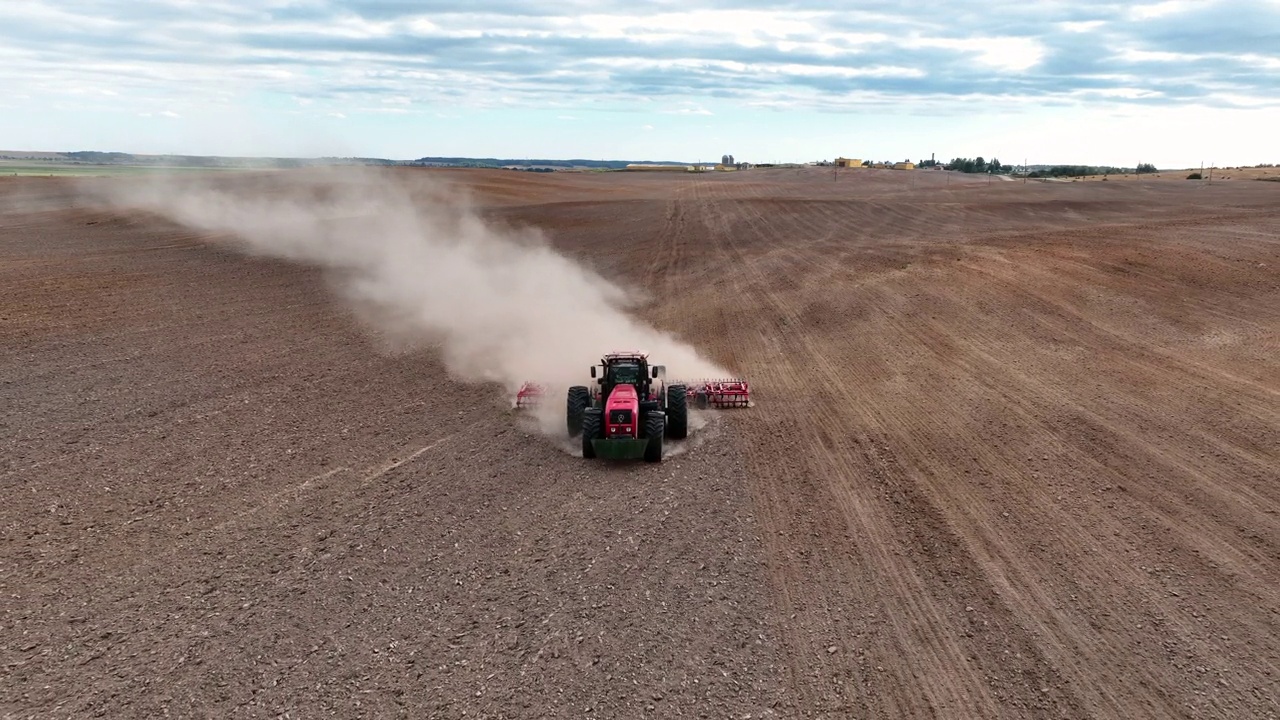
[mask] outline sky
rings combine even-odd
[[[716,161],[725,153],[751,162],[800,162],[843,157],[890,160],[984,156],[1010,164],[1076,163],[1175,167],[1280,163],[1280,0],[1173,0],[1127,3],[1086,0],[886,1],[651,0],[0,0],[0,148],[272,156],[356,156],[407,159],[428,156]]]

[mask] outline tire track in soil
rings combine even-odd
[[[1278,447],[1275,428],[1280,426],[1280,413],[1261,396],[1245,403],[1253,384],[1242,386],[1234,396],[1233,411],[1241,416],[1236,422],[1250,420],[1247,436],[1225,427],[1178,426],[1184,415],[1161,417],[1150,414],[1150,405],[1195,408],[1223,407],[1221,400],[1200,390],[1216,380],[1234,380],[1158,347],[1133,342],[1115,328],[1094,323],[1054,298],[1049,291],[1057,284],[1049,274],[1039,270],[1024,271],[1039,278],[1024,289],[1002,273],[964,263],[992,283],[1004,285],[1007,293],[1024,296],[1023,307],[1038,307],[1036,322],[1064,343],[1105,351],[1124,376],[1150,378],[1146,387],[1121,386],[1111,381],[1114,372],[1092,377],[1070,366],[1037,382],[1019,369],[1012,357],[1001,354],[1001,337],[981,327],[966,336],[971,346],[966,351],[984,365],[970,371],[975,378],[994,377],[997,367],[1017,384],[1019,397],[1034,404],[1037,417],[1050,418],[1064,409],[1091,428],[1088,437],[1108,436],[1120,439],[1111,452],[1132,455],[1130,448],[1146,448],[1141,457],[1132,457],[1134,465],[1154,468],[1191,482],[1185,491],[1155,493],[1150,500],[1160,505],[1170,532],[1192,541],[1214,527],[1213,518],[1237,507],[1256,508],[1251,527],[1280,538],[1277,520],[1261,511],[1275,502],[1274,483],[1249,484],[1248,477],[1263,478],[1275,469],[1278,457],[1264,449]],[[1213,478],[1213,464],[1203,461],[1206,456],[1235,458],[1236,471],[1227,484]],[[1104,463],[1084,458],[1105,473],[1113,475],[1128,462]],[[1250,543],[1242,536],[1219,538],[1222,547],[1247,547]],[[1264,573],[1269,562],[1261,556],[1254,557],[1253,573]],[[1014,399],[990,382],[990,391],[1005,394],[1007,403]],[[1181,443],[1163,440],[1182,436]],[[1175,497],[1186,501],[1175,505]]]
[[[1083,623],[1078,612],[1062,610],[1059,598],[1068,596],[1087,607],[1118,606],[1133,614],[1169,618],[1179,614],[1165,591],[1142,578],[1128,576],[1128,563],[1095,549],[1108,542],[1130,548],[1143,545],[1129,527],[1104,514],[1079,524],[1054,522],[1055,515],[1064,511],[1063,502],[1055,502],[1052,491],[1037,482],[1007,482],[997,496],[998,502],[984,502],[981,495],[991,492],[984,481],[982,491],[969,482],[925,482],[936,507],[949,508],[948,522],[958,529],[1004,596],[1022,608],[1021,623],[1037,626],[1037,635],[1055,638],[1054,642],[1039,644],[1091,707],[1124,713],[1124,705],[1109,688],[1092,681],[1101,667],[1140,676],[1145,686],[1158,686],[1161,669],[1129,662],[1115,667],[1112,658],[1123,657],[1126,648],[1143,641],[1142,633],[1101,620]],[[912,327],[924,326],[933,332],[920,332],[920,346],[932,348],[971,383],[985,384],[981,396],[1002,397],[1006,413],[1037,436],[1046,434],[1066,444],[1069,451],[1056,453],[1055,463],[1066,454],[1070,463],[1083,462],[1101,478],[1111,475],[1111,469],[1093,460],[1097,447],[1081,447],[1043,420],[1061,413],[1050,396],[1044,395],[1032,380],[1010,371],[1007,364],[988,358],[990,364],[971,364],[963,352],[947,351],[955,340],[944,330],[913,318]],[[945,477],[947,468],[965,468],[963,473],[1013,479],[1027,474],[1013,460],[1014,453],[960,425],[942,442],[933,441],[938,450],[915,459],[930,469],[925,478]],[[1065,589],[1044,583],[1067,561],[1080,564],[1079,574],[1094,581],[1086,585]],[[1036,539],[1046,527],[1054,527],[1053,552],[1037,552],[1030,557],[1010,553],[1010,545],[1036,547]],[[910,431],[925,443],[930,434],[924,419],[909,418]],[[921,388],[922,396],[946,398],[949,388],[941,384]],[[1150,697],[1167,714],[1177,714],[1176,704],[1162,696]],[[968,327],[962,335],[977,347],[985,347],[985,339]],[[972,467],[966,467],[966,458],[946,450],[959,447],[974,455]],[[1097,596],[1094,586],[1128,588],[1120,593],[1110,589],[1106,598]],[[1019,508],[1015,517],[1000,512],[1000,508]],[[1003,376],[1004,384],[997,385],[984,380]],[[1069,457],[1072,450],[1079,450],[1079,457]]]
[[[1027,315],[1056,320],[1052,299],[1037,291],[1054,284],[1034,277],[996,287],[967,267],[1001,244],[1044,244],[1021,227],[1098,229],[1096,207],[1066,216],[1044,201],[902,209],[888,199],[841,208],[857,221],[849,236],[822,241],[824,224],[802,216],[797,206],[751,187],[750,196],[718,178],[693,186],[705,200],[699,211],[723,266],[734,269],[681,307],[683,318],[714,342],[713,355],[748,370],[760,401],[759,410],[726,420],[755,444],[747,448],[762,526],[789,534],[764,534],[789,655],[788,673],[799,705],[809,712],[896,709],[905,714],[1049,716],[1182,716],[1220,701],[1203,673],[1233,668],[1231,708],[1255,707],[1278,670],[1260,646],[1239,649],[1242,639],[1274,637],[1274,620],[1253,610],[1273,596],[1241,551],[1273,552],[1274,545],[1231,506],[1246,501],[1225,492],[1219,510],[1176,528],[1186,539],[1169,546],[1169,525],[1195,516],[1196,497],[1185,495],[1189,516],[1150,470],[1203,474],[1233,467],[1218,457],[1231,446],[1212,445],[1213,460],[1167,443],[1150,447],[1149,418],[1161,408],[1176,408],[1172,392],[1148,397],[1143,374],[1164,375],[1163,360],[1146,353],[1137,363],[1116,364],[1110,387],[1143,397],[1144,406],[1125,407],[1081,390],[1093,380],[1075,364],[1066,372],[1038,358],[1021,371],[1028,354],[1079,344],[1112,358],[1126,354],[1125,345],[1066,322],[1026,326]],[[970,651],[990,691],[950,714],[913,686],[933,680],[926,675],[905,679],[936,647],[875,624],[867,612],[849,619],[828,608],[858,593],[820,579],[846,575],[851,583],[875,581],[876,556],[857,552],[852,522],[840,527],[839,465],[789,455],[798,449],[845,454],[846,467],[866,466],[866,476],[883,486],[881,512],[893,513],[897,561],[931,582],[932,602],[965,601],[948,642]],[[843,649],[826,659],[824,640],[857,622],[871,652],[895,652],[917,666],[865,672],[854,685],[833,689]],[[841,438],[819,429],[807,445],[794,434],[810,409],[815,418],[841,417],[842,408],[873,431]],[[804,365],[816,353],[846,373],[845,386],[831,384],[829,367]],[[1201,438],[1206,432],[1172,418],[1163,429]],[[913,608],[890,590],[873,609]],[[799,367],[824,388],[813,392],[788,373]],[[1104,233],[1132,236],[1134,223],[1112,222]],[[1264,461],[1267,453],[1255,444],[1253,455],[1237,454],[1238,462]],[[812,312],[826,307],[844,314],[824,324]],[[1240,300],[1258,303],[1256,288],[1239,291]],[[1208,373],[1196,379],[1221,389],[1221,380]],[[949,237],[931,243],[928,234],[945,227]],[[822,290],[827,276],[840,279],[833,293]],[[1101,482],[1126,478],[1119,493]],[[872,217],[880,205],[899,219]],[[761,441],[772,429],[786,441]],[[1109,308],[1094,308],[1094,317],[1110,318]],[[840,388],[867,395],[838,398]],[[786,422],[761,418],[764,408]],[[1264,658],[1246,670],[1239,661]]]
[[[681,198],[687,185],[681,184],[674,188],[673,196],[667,201],[663,224],[656,238],[657,247],[644,273],[644,288],[653,295],[648,310],[657,326],[667,328],[678,321],[677,312],[678,303],[671,303],[672,298],[680,298],[685,291],[680,282],[685,270],[684,255],[687,230],[686,201]]]
[[[774,417],[741,417],[742,432],[761,440],[749,450],[777,588],[783,597],[783,614],[801,616],[791,631],[792,683],[806,695],[803,705],[835,711],[879,710],[892,714],[925,715],[944,708],[976,715],[997,705],[984,679],[1008,668],[983,667],[969,658],[991,656],[956,633],[958,608],[982,596],[991,607],[1000,606],[969,558],[949,554],[936,561],[970,566],[961,584],[942,568],[912,567],[897,558],[930,556],[918,550],[950,534],[937,511],[921,498],[879,430],[881,423],[850,388],[860,385],[855,366],[841,373],[830,359],[842,355],[807,335],[791,337],[791,350],[803,350],[802,357],[779,357],[775,365],[752,369],[761,404]],[[765,244],[803,245],[783,240],[788,229],[775,227],[751,206],[738,202],[733,209],[747,227],[730,229],[725,217],[708,224],[718,252],[743,271],[735,290],[738,297],[760,296],[785,326],[801,327],[795,297],[801,297],[794,279],[805,264],[830,268],[831,258],[790,252],[793,271],[781,276],[764,276],[748,253],[734,243],[749,232],[763,239]],[[1051,674],[1027,637],[1005,638],[1031,660],[1020,670],[1031,678]],[[778,433],[779,426],[801,427],[806,420],[821,429],[805,443],[793,433]],[[831,611],[835,608],[878,609],[853,622]],[[778,473],[778,458],[799,454],[805,458],[797,466]],[[938,588],[960,584],[959,597],[937,596]],[[852,426],[871,429],[840,438],[832,430]],[[834,681],[829,696],[818,691],[817,679]],[[801,538],[807,535],[827,539],[810,547]],[[1023,691],[1027,706],[1045,701]],[[802,490],[794,485],[795,476],[811,479]],[[818,370],[811,384],[805,384],[806,368]],[[904,653],[912,654],[909,667],[896,660]],[[921,535],[913,541],[908,528],[920,528]],[[1001,624],[1013,628],[1006,612]],[[908,611],[900,617],[894,607]],[[797,557],[809,562],[796,566]]]

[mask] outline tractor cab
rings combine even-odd
[[[626,385],[633,387],[640,401],[652,399],[651,380],[660,377],[662,366],[649,366],[646,354],[635,352],[620,352],[607,354],[603,357],[599,366],[592,366],[591,375],[600,384],[600,397],[606,399],[610,397],[617,386]]]
[[[625,384],[634,386],[639,384],[642,371],[639,363],[618,363],[608,368],[607,379],[615,385]]]

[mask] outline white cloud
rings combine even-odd
[[[9,79],[42,77],[41,93],[54,94],[69,86],[100,86],[107,77],[125,95],[156,91],[194,101],[230,87],[243,94],[281,93],[296,96],[303,105],[322,98],[329,103],[408,106],[413,98],[443,99],[446,103],[485,107],[497,104],[572,106],[583,98],[632,103],[700,95],[712,82],[718,92],[748,100],[769,92],[804,94],[804,87],[821,88],[826,94],[895,93],[904,102],[935,92],[969,95],[973,84],[991,85],[1003,75],[1018,75],[1020,93],[1073,97],[1071,81],[1059,74],[1037,77],[1050,48],[1034,31],[1076,35],[1106,28],[1110,47],[1133,47],[1121,60],[1146,62],[1175,51],[1124,40],[1124,13],[1099,5],[1097,19],[1055,4],[1033,6],[995,1],[989,11],[1008,18],[999,25],[967,19],[942,2],[886,11],[746,9],[693,0],[649,6],[593,5],[594,12],[578,13],[571,7],[515,13],[479,0],[467,11],[426,12],[382,2],[376,14],[320,0],[284,0],[264,6],[230,2],[144,0],[140,10],[83,0],[30,0],[0,6],[0,15],[35,24],[0,45],[12,72],[0,67],[0,81],[22,90],[32,81]],[[1139,6],[1128,15],[1157,18],[1205,5],[1176,0]],[[57,44],[35,42],[42,31],[60,36]],[[165,13],[145,13],[148,2],[164,4]]]
[[[99,111],[132,117],[137,108],[180,107],[192,123],[205,121],[211,110],[270,115],[300,106],[310,118],[380,114],[418,114],[453,119],[472,111],[515,112],[535,107],[566,121],[586,110],[643,111],[647,120],[669,114],[673,126],[738,107],[772,109],[785,116],[874,109],[877,113],[940,114],[1024,112],[1036,106],[1096,107],[1223,102],[1236,107],[1271,107],[1280,53],[1256,38],[1252,45],[1213,44],[1236,29],[1242,3],[1182,0],[1138,4],[990,1],[979,14],[940,0],[903,4],[878,3],[874,12],[821,3],[829,9],[735,8],[723,0],[682,0],[643,4],[580,0],[526,7],[506,0],[424,3],[383,0],[207,0],[134,0],[128,3],[93,0],[0,0],[0,83],[9,99],[26,95],[34,111],[67,108],[88,118]],[[1275,2],[1250,5],[1262,39]]]
[[[1211,106],[1216,105],[1223,105],[1247,108],[1280,108],[1280,98],[1266,98],[1228,92],[1216,92],[1208,96],[1206,104]]]
[[[1133,100],[1140,99],[1149,99],[1161,97],[1164,93],[1159,91],[1132,87],[1112,87],[1110,88],[1087,89],[1076,91],[1075,95],[1081,97],[1094,96],[1104,98],[1112,98]]]
[[[1122,50],[1117,54],[1117,58],[1130,62],[1157,62],[1164,63],[1194,60],[1199,56],[1189,54],[1159,51],[1150,51],[1127,48]]]
[[[1102,20],[1092,20],[1090,21],[1067,21],[1058,23],[1058,27],[1065,32],[1074,33],[1085,33],[1095,31],[1105,26],[1106,22]]]
[[[575,21],[562,22],[561,31],[571,35],[577,33],[604,38],[623,38],[650,42],[671,39],[728,38],[747,47],[762,44],[765,40],[795,37],[807,38],[818,34],[829,13],[810,11],[791,12],[736,9],[707,9],[672,13],[660,13],[646,16],[630,15],[583,15]]]
[[[1044,45],[1039,39],[1023,37],[981,37],[959,38],[915,37],[903,41],[904,48],[939,48],[959,51],[972,54],[977,62],[1001,70],[1012,72],[1019,72],[1027,70],[1041,63],[1046,53]]]
[[[1135,20],[1145,20],[1154,19],[1185,12],[1215,4],[1215,0],[1167,0],[1151,4],[1140,4],[1129,9],[1129,16]]]

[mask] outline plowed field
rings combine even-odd
[[[312,267],[239,254],[178,225],[85,204],[65,179],[0,179],[0,681],[0,711],[11,717],[500,717],[1267,718],[1280,712],[1280,184],[1255,182],[995,183],[941,173],[802,169],[697,175],[434,173],[471,188],[493,222],[540,227],[565,254],[651,293],[642,315],[753,382],[755,407],[717,414],[686,450],[657,465],[588,463],[519,425],[500,390],[452,381],[431,351],[385,355]]]

